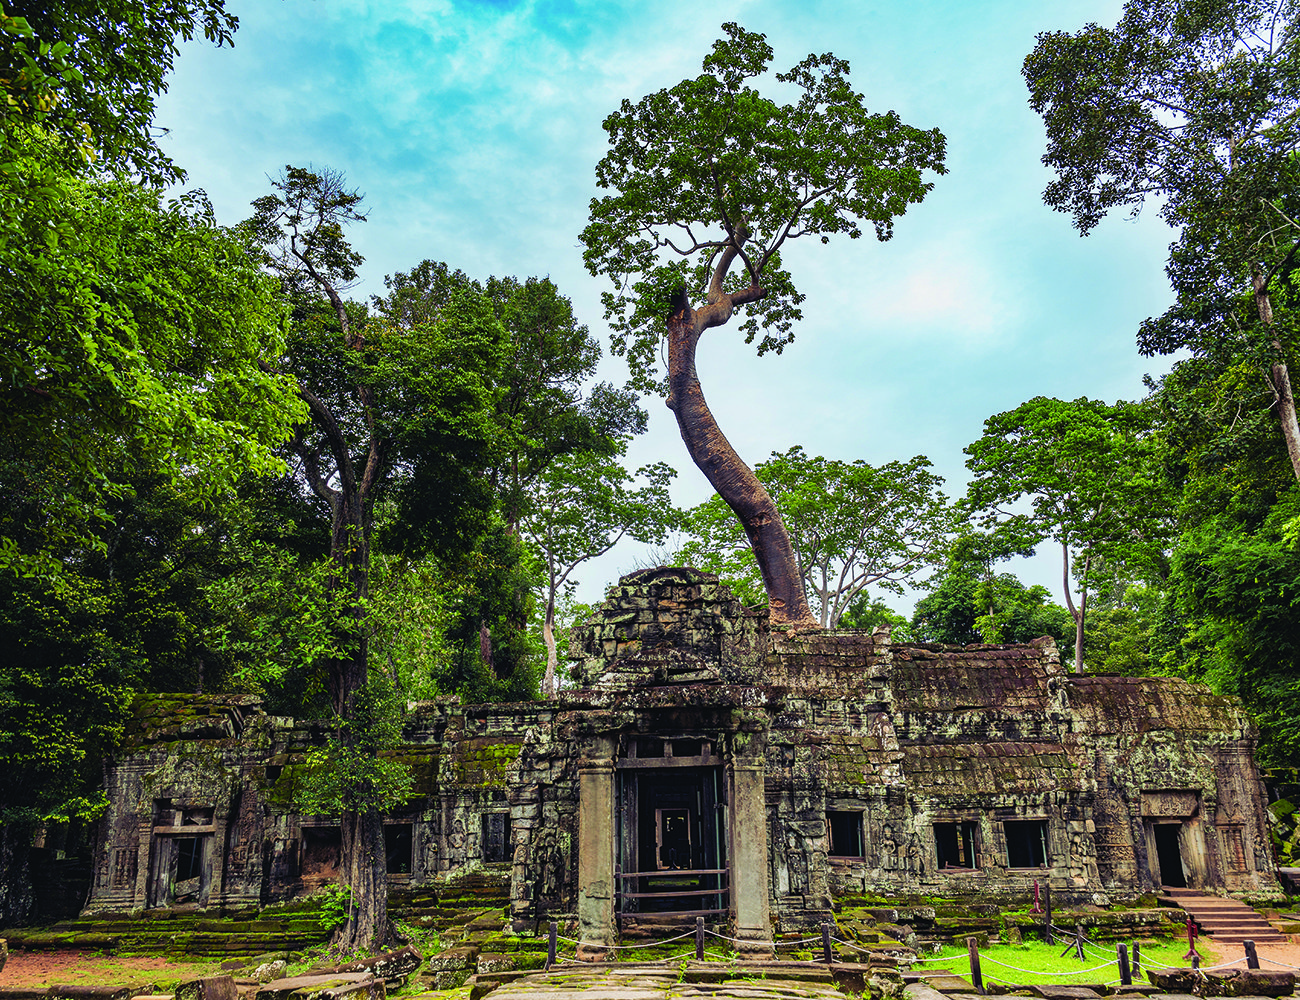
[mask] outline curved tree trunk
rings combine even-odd
[[[667,324],[668,340],[669,407],[674,411],[688,454],[741,522],[753,549],[769,599],[771,624],[780,627],[819,628],[819,623],[809,609],[799,568],[786,528],[770,495],[728,442],[713,417],[704,398],[695,367],[696,347],[701,331],[697,312],[691,309],[683,288],[675,298]]]

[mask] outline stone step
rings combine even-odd
[[[1253,941],[1257,944],[1290,944],[1292,940],[1283,934],[1229,934],[1221,936],[1214,936],[1214,944],[1241,944],[1245,941]]]

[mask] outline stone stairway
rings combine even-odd
[[[1189,889],[1164,889],[1165,895],[1179,907],[1188,913],[1204,933],[1220,944],[1239,944],[1245,940],[1252,940],[1258,944],[1287,943],[1289,938],[1277,930],[1258,912],[1240,901],[1212,895]]]

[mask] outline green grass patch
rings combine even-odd
[[[1114,944],[1085,945],[1086,961],[1080,962],[1073,949],[1063,956],[1067,941],[1062,940],[1052,946],[1040,941],[1028,941],[1020,945],[995,945],[979,949],[983,979],[1012,984],[1049,983],[1064,985],[1118,981],[1119,973]],[[1186,966],[1182,957],[1187,947],[1185,942],[1164,942],[1156,944],[1142,944],[1141,950],[1144,972],[1150,959],[1168,966]],[[938,962],[927,956],[926,964],[916,966],[915,970],[945,968],[962,977],[969,977],[968,953],[964,947],[946,946],[938,953]],[[1106,967],[1085,974],[1081,972],[1102,965]],[[1212,964],[1202,952],[1204,964]]]

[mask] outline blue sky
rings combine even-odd
[[[367,259],[357,297],[382,290],[383,277],[431,257],[474,274],[550,275],[598,337],[606,336],[598,297],[604,286],[583,269],[579,242],[605,141],[600,122],[620,103],[694,75],[725,20],[767,34],[779,70],[815,50],[845,57],[870,110],[896,110],[909,125],[940,128],[948,138],[948,174],[897,224],[894,239],[795,246],[787,261],[807,299],[795,342],[780,356],[757,357],[732,328],[710,331],[698,354],[702,384],[722,428],[750,464],[798,443],[812,454],[876,463],[925,453],[958,495],[967,479],[962,448],[980,435],[984,418],[1038,395],[1116,399],[1142,396],[1141,376],[1164,366],[1137,354],[1134,339],[1140,320],[1164,311],[1172,299],[1162,270],[1171,234],[1150,205],[1136,222],[1116,215],[1085,239],[1042,204],[1044,136],[1018,71],[1038,32],[1117,22],[1121,3],[1087,0],[964,2],[660,2],[453,0],[227,0],[241,21],[233,50],[186,44],[158,113],[164,146],[211,197],[221,222],[236,223],[284,164],[333,166],[365,194],[371,216],[350,235]],[[702,501],[712,490],[687,458],[670,415],[659,400],[647,400],[652,429],[631,450],[633,463],[664,459],[680,471],[674,496],[684,505]],[[583,598],[593,599],[638,557],[629,549],[613,553],[581,575]],[[1045,583],[1060,602],[1060,559],[1049,547],[1044,556],[1011,567],[1027,581]],[[621,362],[610,359],[601,377],[622,382]]]

